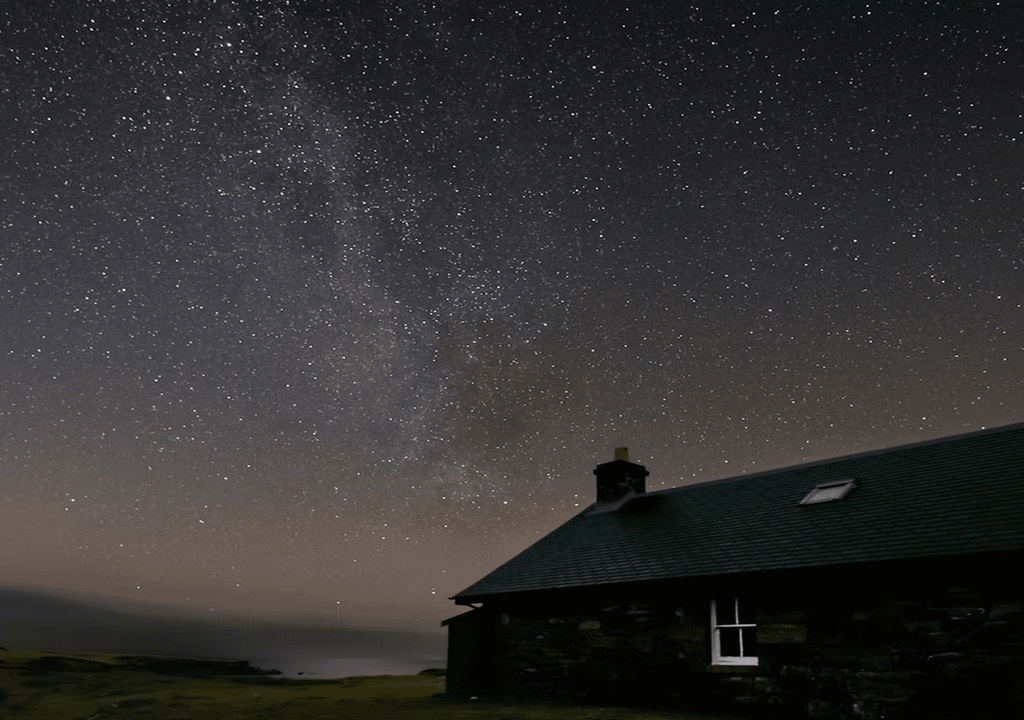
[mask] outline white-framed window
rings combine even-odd
[[[756,621],[750,603],[741,603],[738,597],[711,599],[711,623],[712,663],[718,665],[757,665]]]

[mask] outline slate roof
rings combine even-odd
[[[641,494],[612,512],[597,512],[597,504],[588,508],[453,598],[460,605],[498,594],[663,579],[1003,550],[1024,549],[1024,423],[990,430],[751,475]],[[801,506],[800,501],[819,483],[854,478],[857,485],[841,500]]]

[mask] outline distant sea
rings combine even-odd
[[[417,632],[397,630],[358,630],[341,627],[247,620],[214,620],[164,615],[158,616],[91,605],[72,598],[0,587],[0,647],[70,652],[89,652],[221,660],[244,660],[261,669],[278,669],[284,677],[325,679],[364,675],[410,675],[432,667],[445,667],[446,637],[443,632]]]
[[[428,658],[422,661],[413,661],[376,658],[291,658],[257,658],[248,660],[249,664],[262,670],[276,669],[280,671],[285,678],[302,679],[332,679],[356,676],[392,675],[414,675],[425,669],[446,667],[444,657]]]

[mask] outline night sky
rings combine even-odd
[[[8,0],[0,15],[0,583],[177,607],[181,613],[316,617],[348,625],[432,629],[459,610],[447,599],[594,501],[594,467],[621,445],[650,470],[649,491],[1019,422],[1024,413],[1024,5],[968,2],[511,3],[95,2]]]

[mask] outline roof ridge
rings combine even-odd
[[[731,476],[650,491],[646,494],[663,494],[711,485],[722,484],[802,469],[823,466],[849,460],[891,453],[910,449],[966,439],[1008,431],[1024,429],[1024,422],[1020,422],[993,428],[986,428],[957,435],[945,436],[893,446],[852,453],[845,455],[791,465],[787,465],[761,470],[755,473]]]

